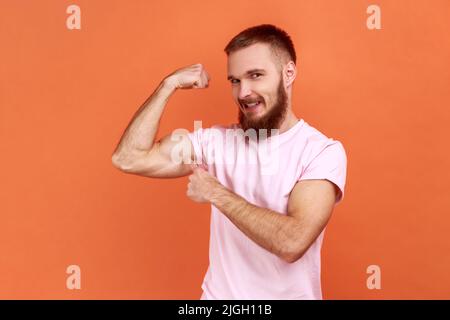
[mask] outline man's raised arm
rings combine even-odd
[[[178,89],[207,88],[210,78],[208,74],[201,64],[195,64],[193,65],[179,69],[165,78],[151,95],[138,110],[128,125],[121,139],[112,156],[112,162],[114,166],[125,172],[156,178],[171,178],[184,176],[192,172],[189,163],[179,162],[174,162],[171,156],[173,148],[181,143],[182,150],[190,150],[190,160],[194,161],[194,150],[192,144],[186,134],[180,141],[172,141],[170,134],[155,142],[155,138],[163,111],[171,95]]]

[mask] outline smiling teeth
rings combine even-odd
[[[252,107],[257,105],[258,103],[259,105],[259,100],[258,102],[250,103],[251,104],[246,104],[247,106]]]

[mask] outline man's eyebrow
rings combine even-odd
[[[246,70],[245,75],[249,75],[253,73],[259,72],[261,73],[265,73],[265,70],[263,69],[252,69],[247,71]],[[230,80],[235,78],[231,75],[230,74],[227,78],[227,80]]]

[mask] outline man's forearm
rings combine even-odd
[[[176,89],[171,85],[167,81],[163,80],[152,94],[143,104],[135,114],[133,118],[128,125],[114,153],[115,162],[123,163],[131,160],[134,153],[147,152],[152,148],[159,125],[160,120],[165,106],[169,98]]]
[[[278,213],[272,210],[256,206],[250,203],[240,196],[227,189],[220,184],[211,194],[210,201],[213,205],[229,218],[237,227],[251,239],[262,247],[283,259],[290,262],[294,261],[298,256],[299,252],[297,239],[300,231],[300,226],[298,221],[292,217]]]

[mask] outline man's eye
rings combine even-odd
[[[249,76],[253,79],[256,79],[260,77],[261,76],[263,75],[260,73],[254,73]],[[231,84],[235,84],[238,83],[239,80],[235,79],[231,79],[233,80],[230,80]]]

